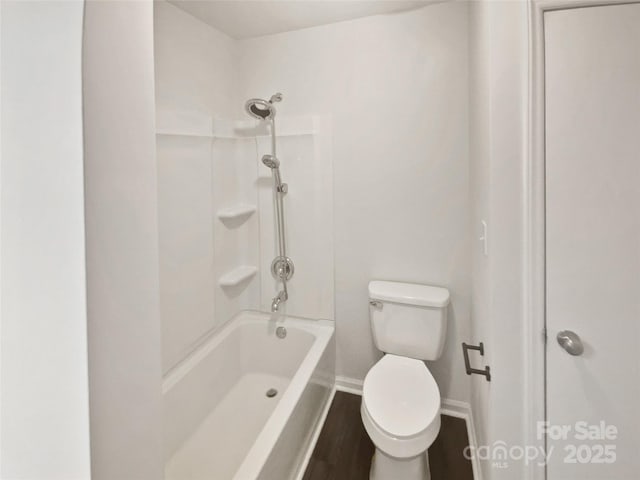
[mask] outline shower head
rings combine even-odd
[[[276,113],[273,103],[282,101],[282,93],[275,93],[268,101],[256,98],[248,100],[245,105],[245,108],[248,114],[260,120],[272,120]]]
[[[280,163],[278,159],[275,156],[267,154],[262,157],[262,163],[266,166],[272,169],[275,169],[279,167]]]
[[[273,118],[275,115],[275,109],[271,103],[261,99],[251,99],[245,103],[245,107],[246,111],[252,116],[260,120],[265,120]]]

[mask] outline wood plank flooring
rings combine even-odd
[[[375,449],[362,424],[360,414],[361,397],[343,392],[336,392],[333,402],[304,476],[304,480],[368,480],[371,460]],[[468,444],[468,437],[464,420],[442,415],[442,423],[439,436],[429,449],[429,457],[432,480],[474,480],[470,461],[464,458],[463,451]]]

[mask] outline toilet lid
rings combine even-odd
[[[408,437],[417,435],[425,430],[434,420],[440,412],[440,393],[436,382],[424,363],[419,360],[387,354],[368,372],[363,385],[363,402],[371,418],[382,429],[392,436],[397,437]]]

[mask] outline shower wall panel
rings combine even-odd
[[[259,275],[250,276],[233,285],[221,286],[242,272],[258,267],[258,217],[252,213],[233,219],[220,219],[226,213],[257,206],[255,151],[255,142],[243,134],[237,121],[243,114],[237,87],[237,46],[234,40],[169,3],[161,1],[154,3],[157,140],[160,252],[159,250],[163,370],[167,371],[182,359],[209,334],[217,329],[241,310],[258,307]]]

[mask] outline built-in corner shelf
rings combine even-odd
[[[225,221],[230,221],[245,218],[247,218],[251,215],[256,211],[256,206],[247,204],[238,205],[226,208],[220,210],[217,215],[220,220]]]
[[[258,271],[257,267],[253,266],[240,266],[228,272],[221,276],[219,280],[219,284],[223,287],[231,287],[236,286],[245,281],[253,277]]]

